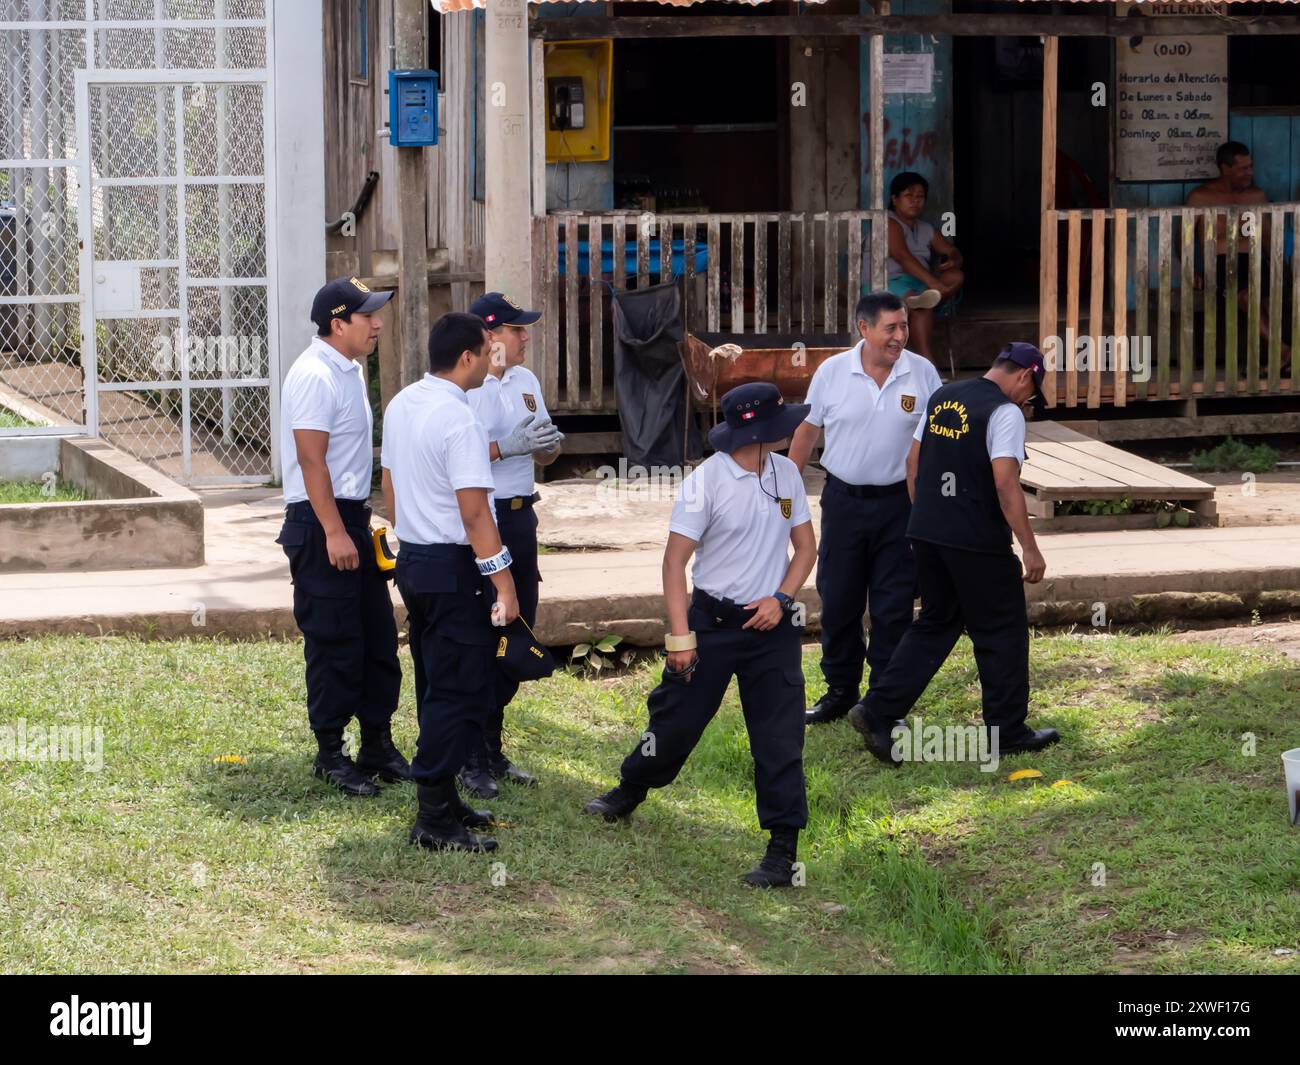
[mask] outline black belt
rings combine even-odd
[[[906,480],[884,485],[852,485],[827,472],[827,486],[832,486],[848,495],[859,498],[877,498],[905,494],[907,490],[907,484]]]
[[[729,599],[718,599],[696,588],[692,596],[692,605],[700,609],[712,617],[715,623],[727,628],[741,628],[754,614],[755,610],[749,610]]]
[[[519,496],[499,498],[494,499],[497,510],[510,510],[531,509],[535,503],[540,501],[540,494],[535,492],[530,496]]]
[[[368,528],[372,510],[367,501],[340,499],[335,498],[335,502],[341,519],[345,525],[363,528]],[[286,504],[285,515],[287,521],[321,524],[309,500]]]
[[[472,547],[468,545],[439,543],[431,544],[421,544],[402,541],[398,555],[398,560],[411,562],[428,560],[437,561],[461,562],[466,560],[473,561],[474,555]]]

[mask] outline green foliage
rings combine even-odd
[[[1194,469],[1203,472],[1226,472],[1241,471],[1255,473],[1267,473],[1275,470],[1280,456],[1276,450],[1265,443],[1261,443],[1253,447],[1229,436],[1222,443],[1208,450],[1193,452],[1191,459]]]
[[[582,674],[600,673],[607,669],[615,669],[617,664],[630,665],[635,657],[635,652],[629,649],[615,656],[616,649],[624,639],[621,635],[609,634],[598,636],[592,634],[586,641],[575,645],[565,668],[572,674]]]
[[[81,486],[61,480],[48,486],[41,482],[0,482],[0,504],[22,504],[82,501],[86,498]]]

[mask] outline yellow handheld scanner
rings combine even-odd
[[[372,530],[372,536],[376,563],[379,570],[386,573],[395,570],[395,558],[386,540],[387,529],[383,527],[378,527]]]

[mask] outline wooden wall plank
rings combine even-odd
[[[1134,353],[1128,339],[1127,257],[1128,251],[1127,234],[1128,212],[1121,208],[1114,211],[1112,255],[1112,272],[1113,276],[1112,309],[1113,333],[1117,346],[1122,343],[1125,359],[1116,360],[1113,375],[1113,401],[1115,406],[1122,407],[1127,404],[1127,375],[1125,362],[1132,359]]]
[[[1203,278],[1202,291],[1203,335],[1203,377],[1205,394],[1212,394],[1217,387],[1218,365],[1218,352],[1217,319],[1219,295],[1215,277],[1217,227],[1221,212],[1210,208],[1201,218]]]
[[[1078,338],[1079,332],[1081,226],[1081,211],[1072,209],[1067,215],[1067,283],[1066,338]],[[1065,355],[1065,406],[1076,407],[1078,399],[1078,378],[1075,352],[1067,341]]]
[[[1180,337],[1178,358],[1179,370],[1180,395],[1185,398],[1191,395],[1194,375],[1194,321],[1195,301],[1194,297],[1195,237],[1195,215],[1191,210],[1183,210],[1181,218],[1180,264],[1181,268],[1179,301]]]
[[[565,296],[565,352],[566,378],[564,396],[564,405],[572,409],[581,408],[580,373],[579,301],[579,219],[577,215],[569,215],[564,218],[564,236],[566,251]],[[589,249],[589,268],[598,271],[600,267],[600,248]]]
[[[757,334],[767,333],[768,297],[768,278],[767,267],[769,222],[772,216],[759,215],[755,217],[753,236],[754,246],[753,264],[754,282],[753,287],[754,297],[753,332]]]
[[[861,295],[862,281],[861,273],[863,260],[867,257],[869,246],[861,213],[854,213],[848,221],[846,239],[847,267],[846,290],[844,294],[846,328],[850,335],[854,333],[855,321],[854,314],[857,302]]]
[[[707,332],[720,332],[720,229],[717,215],[709,215],[707,223],[708,257],[707,298]]]
[[[778,308],[777,312],[778,332],[782,334],[789,334],[791,330],[791,306],[792,300],[791,221],[788,215],[783,214],[778,223]]]
[[[1056,335],[1058,327],[1057,275],[1058,263],[1057,238],[1057,214],[1055,210],[1059,39],[1053,35],[1043,40],[1043,53],[1040,184],[1040,210],[1041,218],[1039,343],[1041,348],[1047,337]],[[1049,407],[1057,404],[1057,369],[1049,365],[1044,380],[1044,397]],[[873,227],[873,244],[884,240],[884,233],[877,233]]]
[[[1139,211],[1134,217],[1135,295],[1135,334],[1144,341],[1150,336],[1149,325],[1149,216]],[[1148,372],[1141,381],[1135,381],[1135,394],[1137,399],[1145,399],[1148,395],[1152,368],[1148,366]]]
[[[587,406],[592,409],[602,409],[604,396],[603,375],[605,350],[604,319],[604,295],[607,287],[603,284],[603,252],[604,219],[598,215],[587,217],[589,258],[590,268],[588,278],[589,293],[588,310],[588,339],[587,352],[590,386]]]
[[[1088,373],[1086,403],[1089,408],[1100,407],[1101,395],[1101,376],[1100,358],[1106,333],[1104,320],[1106,216],[1102,211],[1091,214],[1091,232],[1089,329],[1093,343],[1093,354]]]
[[[730,223],[731,239],[730,278],[731,298],[730,305],[729,330],[733,333],[743,333],[745,329],[744,308],[745,286],[745,239],[746,217],[738,215],[732,215]]]
[[[1260,326],[1262,267],[1262,236],[1265,220],[1260,216],[1261,212],[1254,211],[1255,223],[1253,234],[1250,238],[1247,325],[1247,361],[1246,372],[1248,393],[1257,393],[1259,385],[1260,357]]]
[[[563,282],[558,272],[559,218],[553,215],[544,219],[545,239],[546,279],[544,314],[544,349],[545,353],[543,386],[547,409],[557,409],[560,404],[559,379],[560,360],[559,341],[559,324],[560,290]],[[570,259],[566,264],[566,271],[571,271],[577,267]]]
[[[839,220],[834,214],[827,213],[824,221],[823,270],[823,298],[822,333],[829,334],[837,333],[838,278]]]
[[[1238,295],[1239,285],[1237,275],[1238,256],[1234,253],[1225,255],[1225,282],[1223,303],[1224,313],[1225,390],[1229,395],[1239,392],[1239,366]],[[1227,249],[1235,249],[1239,242],[1239,214],[1231,210],[1228,214],[1226,237]]]
[[[1268,361],[1268,392],[1278,392],[1281,376],[1282,316],[1283,307],[1282,292],[1284,240],[1284,214],[1279,208],[1269,209],[1270,224],[1268,318],[1269,326]]]
[[[1158,215],[1158,247],[1157,266],[1158,274],[1157,335],[1157,398],[1166,400],[1169,396],[1169,384],[1171,353],[1171,311],[1172,265],[1171,217],[1169,213],[1163,212]]]

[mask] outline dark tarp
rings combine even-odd
[[[619,417],[623,436],[623,449],[629,464],[644,466],[681,466],[702,456],[700,434],[689,409],[685,371],[677,348],[685,335],[681,317],[681,296],[676,281],[632,290],[613,290],[612,299],[615,340],[615,379]]]

